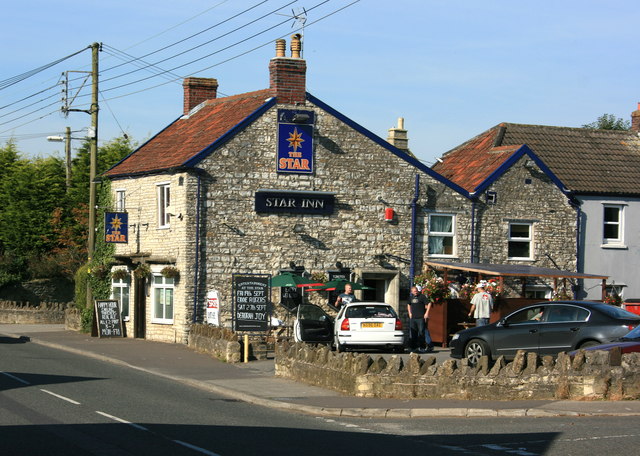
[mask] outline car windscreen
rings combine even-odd
[[[598,304],[595,306],[597,310],[613,318],[620,319],[628,319],[633,320],[635,319],[640,320],[640,316],[637,315],[615,306],[607,304]]]
[[[346,318],[396,318],[396,314],[394,310],[390,306],[380,305],[369,305],[365,306],[361,305],[357,305],[355,306],[351,306],[347,308],[345,313]]]

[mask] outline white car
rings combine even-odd
[[[353,302],[341,308],[334,322],[334,330],[333,345],[339,353],[347,347],[359,346],[392,348],[397,351],[404,351],[404,335],[401,322],[392,306],[388,304],[376,302]]]

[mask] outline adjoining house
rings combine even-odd
[[[208,297],[217,296],[220,325],[230,327],[232,320],[232,285],[235,274],[276,274],[285,270],[302,271],[323,279],[343,274],[370,287],[361,298],[387,302],[399,308],[401,299],[407,294],[411,276],[422,269],[423,246],[429,243],[431,255],[468,255],[470,210],[467,192],[415,159],[408,150],[403,126],[393,129],[390,138],[397,146],[385,141],[306,91],[306,62],[300,58],[300,37],[292,36],[292,57],[285,57],[285,40],[276,41],[276,57],[269,62],[270,88],[218,99],[216,79],[185,78],[183,114],[105,174],[111,181],[117,209],[128,212],[129,243],[116,245],[117,268],[127,272],[114,275],[114,295],[129,302],[126,326],[128,335],[172,342],[185,342],[191,322],[203,322]],[[280,290],[273,289],[274,313],[282,313]],[[141,264],[150,267],[150,274],[131,275]],[[428,211],[430,233],[425,233],[424,210]],[[162,274],[171,265],[172,275]]]
[[[640,297],[640,287],[636,272],[640,264],[640,238],[635,227],[640,220],[640,103],[639,109],[632,113],[632,131],[617,131],[503,123],[486,131],[444,155],[433,169],[462,186],[475,198],[478,229],[474,242],[475,262],[485,262],[490,256],[494,260],[501,249],[504,262],[538,262],[545,266],[582,272],[594,271],[610,277],[610,288],[626,298]],[[579,298],[601,299],[601,283],[597,280],[581,280],[573,285]],[[491,206],[497,209],[506,198],[508,206],[495,211]],[[494,241],[508,238],[506,247]],[[488,210],[493,213],[493,219],[487,220]],[[550,185],[539,185],[553,183],[556,188],[552,191]],[[541,296],[550,292],[541,288]]]

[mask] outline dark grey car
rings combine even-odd
[[[617,307],[601,303],[584,301],[557,301],[544,302],[522,308],[493,324],[468,329],[455,334],[450,344],[452,358],[467,358],[472,365],[485,355],[494,359],[502,355],[511,360],[518,350],[525,350],[545,355],[574,350],[612,341],[621,337],[640,324],[640,317]]]

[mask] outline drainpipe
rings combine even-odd
[[[475,198],[472,200],[471,215],[470,246],[471,250],[470,257],[470,263],[474,263],[475,253],[475,222],[476,204],[477,200]]]
[[[580,273],[583,272],[583,268],[581,264],[581,226],[582,212],[580,203],[577,201],[571,204],[576,210],[576,271]],[[577,294],[579,291],[582,280],[578,279],[575,286],[574,290],[574,297],[577,298]]]
[[[201,183],[201,175],[199,171],[197,174],[197,185],[196,208],[196,221],[195,244],[195,264],[193,300],[193,312],[192,323],[197,324],[197,311],[199,283],[199,253],[200,247],[199,243],[200,231],[200,227]]]
[[[411,228],[410,262],[410,272],[409,270],[410,285],[413,286],[414,284],[415,271],[416,257],[416,251],[415,247],[416,243],[417,219],[417,204],[419,196],[419,188],[420,178],[419,174],[415,174],[415,186],[414,197],[411,204],[412,215]]]

